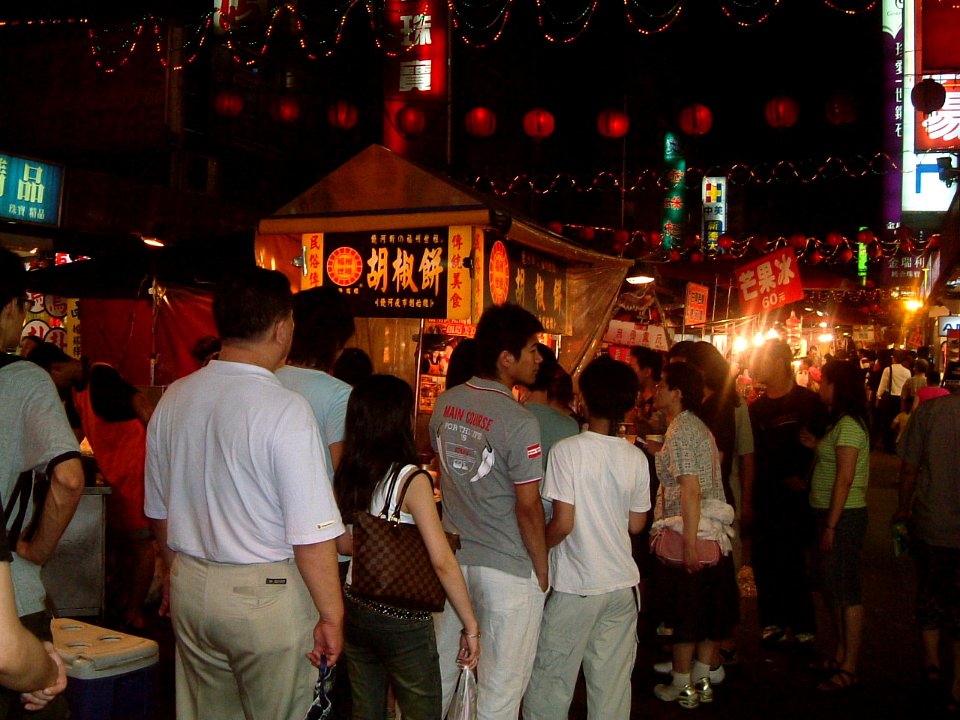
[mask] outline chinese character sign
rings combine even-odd
[[[60,222],[60,211],[63,168],[59,166],[9,155],[0,154],[0,218],[22,222],[57,226]]]
[[[662,235],[664,248],[670,250],[681,247],[684,218],[684,206],[683,202],[684,194],[686,166],[678,136],[668,131],[665,135],[664,150],[664,173],[663,178],[666,188],[663,195],[662,220]]]
[[[406,155],[415,147],[419,160],[431,159],[419,156],[441,153],[436,159],[441,159],[444,146],[445,123],[432,121],[444,117],[448,83],[447,72],[447,19],[448,9],[446,0],[386,0],[383,8],[384,66],[384,145],[395,152]],[[398,127],[398,114],[407,107],[418,110],[430,120],[419,138],[413,138]]]
[[[725,177],[709,177],[705,176],[702,180],[702,245],[705,250],[717,251],[719,237],[723,232],[726,225],[727,191],[727,181]]]
[[[302,234],[304,270],[301,289],[330,285],[344,295],[355,315],[365,317],[417,317],[440,318],[447,317],[449,284],[447,277],[450,271],[449,252],[453,246],[448,227],[369,232],[321,233]],[[469,299],[469,283],[464,296]]]
[[[928,258],[924,256],[896,255],[885,260],[882,271],[882,282],[888,286],[908,286],[917,285],[922,281]]]
[[[804,295],[802,283],[797,262],[792,247],[783,248],[760,259],[738,268],[735,273],[742,313],[746,315],[758,314],[803,299]]]
[[[522,306],[536,316],[548,333],[566,333],[566,303],[567,299],[566,266],[558,259],[534,251],[526,247],[501,240],[493,240],[485,257],[486,275],[485,292],[483,308],[508,302]]]
[[[469,226],[451,226],[449,234],[449,242],[447,252],[447,263],[448,271],[441,281],[447,284],[447,310],[446,317],[452,320],[471,320],[473,279],[470,269],[464,261],[473,257],[473,228]]]
[[[694,325],[705,324],[707,317],[707,309],[709,290],[706,286],[694,283],[687,283],[685,304],[684,311],[684,325]]]

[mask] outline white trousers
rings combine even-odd
[[[460,565],[479,624],[481,653],[477,670],[478,686],[478,720],[516,720],[523,695],[530,677],[536,650],[545,595],[540,589],[534,572],[526,579],[488,567]],[[448,601],[440,621],[437,640],[440,662],[443,697],[443,715],[447,713],[454,691],[459,671],[456,664],[462,623]]]

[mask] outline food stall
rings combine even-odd
[[[444,360],[461,336],[469,336],[485,307],[514,301],[540,318],[562,365],[575,376],[597,348],[631,262],[583,248],[487,198],[420,167],[381,146],[373,144],[259,224],[255,245],[257,264],[285,272],[296,291],[331,284],[345,296],[357,319],[356,344],[372,357],[376,370],[405,378],[418,392],[418,430],[425,425],[432,399],[443,387]]]

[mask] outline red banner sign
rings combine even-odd
[[[742,313],[746,315],[758,314],[803,299],[803,287],[797,262],[792,248],[786,247],[737,269],[736,276]]]

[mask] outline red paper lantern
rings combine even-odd
[[[704,258],[703,254],[699,251],[695,251],[690,254],[690,261],[695,264],[703,262]]]
[[[276,100],[271,108],[274,119],[280,122],[289,124],[294,122],[299,119],[301,110],[299,103],[295,98],[287,96],[288,97],[282,97]]]
[[[626,248],[626,244],[622,242],[617,242],[615,241],[612,246],[614,251],[621,256],[625,252]]]
[[[552,232],[559,235],[563,233],[563,224],[558,221],[551,221],[547,223],[547,228]]]
[[[813,252],[809,254],[808,258],[810,263],[814,265],[819,264],[823,260],[823,256],[818,250],[814,250]]]
[[[881,258],[883,255],[883,251],[882,246],[877,242],[875,241],[870,243],[867,247],[867,253],[869,257],[875,260]]]
[[[402,133],[409,137],[417,136],[424,131],[426,124],[426,119],[423,111],[418,107],[407,105],[399,110],[396,116],[396,122],[397,126]]]
[[[849,248],[845,248],[839,252],[839,258],[841,262],[846,263],[853,259],[853,251]]]
[[[944,106],[946,98],[946,92],[944,86],[931,78],[927,78],[916,84],[911,93],[911,101],[915,108],[926,115],[939,110]]]
[[[795,99],[788,96],[782,95],[773,98],[767,102],[765,110],[765,115],[767,122],[771,127],[778,128],[788,128],[793,126],[797,121],[799,113],[799,106]]]
[[[671,250],[669,253],[669,260],[672,262],[678,262],[681,258],[681,253],[676,250]]]
[[[907,226],[901,225],[895,229],[894,235],[895,239],[901,242],[913,239],[914,234],[913,230]]]
[[[840,233],[834,232],[828,232],[825,238],[825,241],[828,246],[835,248],[840,246],[843,242],[844,238]]]
[[[872,230],[867,229],[859,231],[857,235],[857,241],[859,244],[868,245],[872,242],[876,240],[876,237]]]
[[[489,137],[496,131],[496,116],[494,112],[488,108],[482,106],[478,106],[469,111],[465,118],[465,126],[468,133],[473,136],[478,137]]]
[[[788,239],[789,244],[795,249],[800,250],[804,248],[807,244],[807,240],[806,236],[802,233],[793,233]]]
[[[728,235],[721,235],[718,239],[718,246],[724,250],[728,250],[732,248],[733,244],[733,238]]]
[[[843,91],[836,92],[826,101],[824,109],[826,118],[831,124],[838,125],[849,124],[855,122],[857,118],[857,111],[856,100],[853,95]]]
[[[214,103],[215,110],[220,116],[234,118],[239,116],[242,112],[243,108],[243,99],[237,92],[230,90],[223,90],[216,95]]]
[[[351,130],[356,124],[358,120],[358,110],[354,105],[345,100],[338,100],[329,107],[327,116],[329,124],[337,130]]]
[[[555,126],[554,116],[548,111],[542,108],[534,108],[526,113],[523,120],[523,125],[525,133],[530,137],[536,140],[540,140],[550,136],[554,132]]]
[[[656,249],[654,248],[659,248],[662,244],[662,236],[660,232],[650,232],[649,237],[650,247]]]
[[[593,240],[595,236],[595,229],[591,227],[582,227],[580,230],[579,235],[581,239],[588,242]]]
[[[682,110],[679,116],[679,124],[681,128],[686,134],[696,136],[702,135],[708,132],[712,126],[713,119],[711,110],[707,106],[697,103],[689,106]]]
[[[614,243],[623,245],[625,248],[630,242],[631,238],[629,232],[624,229],[619,229],[613,232],[613,237]]]
[[[621,110],[611,109],[606,109],[598,115],[597,124],[598,130],[601,135],[605,137],[616,139],[624,137],[627,133],[629,129],[629,118],[627,114]]]

